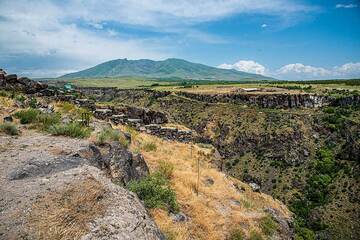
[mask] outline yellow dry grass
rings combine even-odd
[[[190,219],[188,222],[178,223],[174,223],[169,216],[167,212],[157,209],[151,211],[153,217],[163,232],[170,234],[175,239],[225,239],[229,233],[234,228],[241,228],[248,237],[250,230],[255,230],[259,231],[259,222],[265,215],[263,209],[270,207],[279,210],[283,216],[289,217],[290,213],[286,207],[280,202],[265,194],[253,192],[248,185],[228,176],[214,168],[210,163],[212,159],[212,153],[211,149],[201,147],[197,145],[193,145],[183,143],[166,141],[154,136],[143,133],[138,133],[133,138],[131,149],[138,151],[142,153],[151,171],[156,170],[160,162],[163,161],[173,164],[174,168],[171,184],[176,193],[177,199],[181,209]],[[146,152],[141,150],[141,145],[147,142],[151,142],[155,143],[157,147],[155,151]],[[198,177],[198,160],[200,164],[200,177],[198,194],[197,195]],[[245,192],[239,192],[234,185],[245,188]],[[209,177],[215,182],[212,185],[205,182]]]
[[[88,223],[104,212],[104,207],[101,201],[105,192],[105,191],[101,184],[91,177],[89,177],[60,191],[46,194],[43,198],[39,199],[32,207],[29,217],[29,225],[30,231],[34,233],[38,239],[79,239],[88,232]]]

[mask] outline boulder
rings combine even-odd
[[[17,75],[15,74],[10,74],[5,76],[5,81],[9,83],[16,83],[17,79]]]
[[[149,174],[149,170],[147,165],[144,159],[141,154],[137,154],[133,155],[126,147],[122,145],[118,142],[113,142],[107,146],[109,147],[108,154],[102,155],[99,149],[94,145],[90,145],[88,149],[92,152],[92,156],[90,158],[92,163],[101,169],[108,170],[111,177],[114,181],[122,185],[126,185],[132,180],[139,180]]]

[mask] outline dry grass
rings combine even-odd
[[[88,224],[90,221],[103,214],[104,210],[101,200],[105,193],[105,191],[101,184],[93,178],[89,177],[89,178],[70,186],[60,191],[48,194],[33,204],[29,218],[29,223],[31,231],[35,233],[38,239],[79,239],[88,232]]]
[[[190,217],[191,221],[183,223],[174,223],[165,211],[159,210],[152,210],[151,212],[156,222],[164,232],[171,233],[175,236],[175,239],[225,239],[231,229],[240,227],[248,237],[251,230],[261,231],[259,225],[262,218],[266,215],[263,210],[264,208],[271,207],[278,210],[285,216],[290,216],[290,213],[284,205],[265,194],[257,193],[253,192],[247,185],[220,172],[211,166],[212,156],[212,150],[194,145],[191,153],[191,145],[182,143],[166,141],[151,135],[141,133],[133,137],[131,148],[138,150],[144,142],[154,142],[157,146],[156,151],[148,152],[140,150],[149,166],[151,171],[157,169],[162,161],[171,163],[174,167],[171,180],[172,187],[176,192],[178,202],[180,206],[180,210]],[[197,161],[200,160],[200,176],[199,193],[197,196]],[[245,188],[245,192],[241,193],[234,187],[234,184]],[[207,177],[215,181],[213,185],[206,184]]]

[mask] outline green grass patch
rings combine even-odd
[[[10,136],[18,135],[19,133],[17,128],[16,125],[15,125],[11,123],[2,123],[4,124],[0,124],[0,131],[6,133],[4,134],[12,135]]]
[[[131,181],[128,185],[129,190],[136,193],[140,199],[144,201],[145,206],[148,208],[160,208],[165,209],[171,212],[179,212],[179,207],[176,200],[176,196],[175,192],[171,188],[168,179],[160,172],[155,172],[155,173],[146,177],[141,180],[137,181]]]
[[[249,240],[264,240],[264,239],[261,234],[255,231],[251,231],[250,234]]]
[[[126,138],[123,133],[122,133],[117,129],[108,128],[104,128],[102,131],[97,134],[96,139],[96,143],[99,144],[109,143],[113,141],[119,141],[122,145],[127,147],[130,143],[129,142]]]
[[[272,236],[276,231],[278,226],[277,227],[277,223],[273,220],[271,216],[267,215],[267,216],[262,219],[261,219],[260,223],[260,227],[261,227],[263,233],[268,236]]]
[[[70,123],[66,124],[57,124],[50,126],[48,130],[52,135],[59,136],[67,136],[75,138],[84,138],[89,137],[91,132],[89,128],[85,127],[78,123]]]
[[[20,111],[15,113],[14,116],[15,117],[19,119],[21,124],[28,124],[36,122],[38,115],[42,112],[38,111],[40,110],[32,109],[31,108],[26,110],[22,110]]]
[[[230,233],[229,237],[226,239],[231,240],[243,240],[245,239],[243,231],[240,229],[233,229]]]
[[[144,143],[142,146],[142,149],[147,152],[154,151],[156,151],[157,147],[155,143],[153,142],[146,142],[148,143]]]

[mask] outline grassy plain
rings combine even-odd
[[[133,77],[116,77],[112,78],[91,78],[85,79],[55,80],[49,80],[50,85],[55,85],[60,86],[66,83],[71,83],[79,87],[114,87],[123,89],[144,88],[151,88],[160,91],[183,91],[197,93],[228,93],[241,91],[241,89],[248,89],[255,88],[259,90],[251,93],[257,93],[261,92],[263,94],[286,93],[294,94],[305,93],[327,93],[334,90],[347,91],[360,91],[360,79],[350,80],[332,80],[310,81],[249,81],[243,82],[215,81],[186,81],[175,79],[149,79]]]

